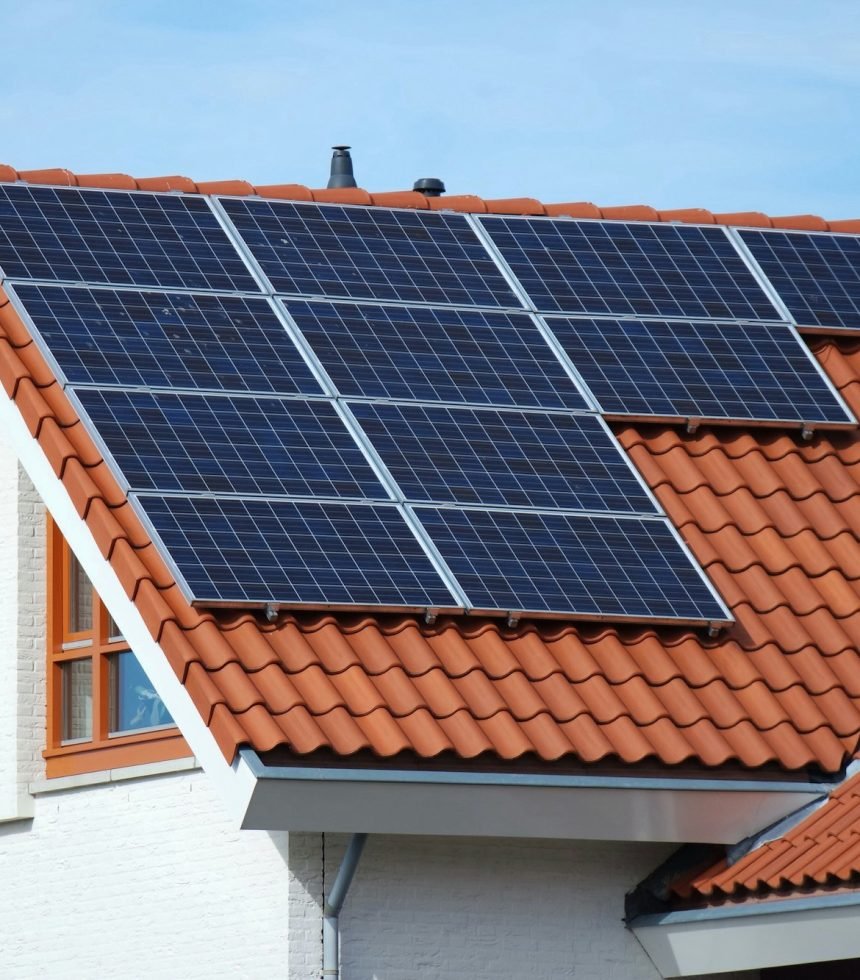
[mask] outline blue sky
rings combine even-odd
[[[516,0],[431,0],[281,0],[119,3],[94,0],[34,0],[4,7],[3,161],[21,169],[60,165],[82,172],[122,171],[142,176],[178,172],[200,180],[241,177],[258,184],[288,182],[324,185],[332,143],[352,143],[359,183],[373,190],[401,189],[420,176],[442,176],[450,190],[488,197],[533,196],[546,201],[590,200],[602,205],[648,203],[660,208],[701,206],[717,210],[764,210],[773,214],[811,212],[835,218],[860,216],[860,5],[854,0]]]

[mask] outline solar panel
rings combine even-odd
[[[78,389],[76,395],[132,491],[147,491],[278,496],[342,497],[388,499],[388,495],[330,402],[255,397],[90,389]]]
[[[259,287],[203,196],[93,190],[12,184],[0,185],[0,266],[5,277],[206,290],[259,292]]]
[[[407,500],[564,509],[655,513],[657,508],[596,416],[420,405],[350,403],[351,409]]]
[[[270,603],[424,608],[432,606],[452,608],[457,605],[395,506],[304,502],[259,499],[144,496],[136,498],[160,537],[196,603]]]
[[[462,214],[296,203],[255,198],[225,198],[220,201],[277,293],[488,307],[522,307],[496,265]]]
[[[605,413],[666,417],[838,423],[852,422],[804,347],[786,324],[578,319],[553,317],[546,320]]]
[[[664,520],[520,512],[422,508],[414,510],[476,610],[495,609],[565,615],[620,618],[724,621],[728,618],[705,582],[695,571]]]
[[[797,323],[806,326],[855,330],[860,330],[860,236],[750,230],[745,229],[738,232]]]
[[[83,384],[223,390],[287,394],[320,394],[322,390],[266,299],[204,294],[167,293],[20,284],[13,288],[64,378],[71,384]]]
[[[558,220],[492,216],[479,218],[538,311],[693,318],[776,319],[781,318],[722,228],[687,225]]]
[[[291,300],[284,304],[340,392],[346,396],[557,409],[585,409],[589,407],[528,314],[422,307],[399,307]]]

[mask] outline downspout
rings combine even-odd
[[[323,978],[330,980],[340,980],[339,952],[339,915],[358,866],[359,861],[367,839],[367,833],[358,833],[353,835],[347,848],[329,895],[324,900],[323,917]]]

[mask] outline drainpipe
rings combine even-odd
[[[367,833],[358,833],[353,835],[344,856],[329,895],[324,900],[323,917],[323,977],[327,980],[340,980],[339,952],[339,915],[358,866],[359,861],[367,839]]]

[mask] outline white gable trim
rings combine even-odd
[[[187,691],[176,676],[162,650],[152,637],[139,611],[127,595],[110,563],[103,557],[87,525],[79,515],[62,481],[57,477],[37,440],[31,435],[15,403],[0,388],[0,423],[20,461],[56,523],[86,572],[173,717],[195,756],[212,779],[234,818],[240,820],[246,809],[254,778],[238,755],[233,766],[227,762]]]

